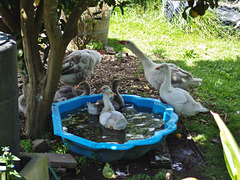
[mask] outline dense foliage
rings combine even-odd
[[[190,0],[186,3],[188,3],[188,6],[185,8],[183,13],[182,14],[183,18],[186,19],[187,19],[187,11],[190,7],[189,14],[190,16],[194,18],[200,15],[201,16],[203,16],[208,8],[211,7],[209,8],[213,9],[218,7],[218,0]]]

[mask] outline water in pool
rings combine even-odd
[[[96,142],[126,143],[129,140],[146,139],[153,136],[155,131],[159,130],[164,129],[164,124],[162,114],[156,114],[152,113],[150,108],[140,107],[133,104],[126,103],[126,107],[123,112],[122,112],[128,121],[127,128],[124,130],[116,131],[118,130],[110,130],[103,127],[99,122],[99,116],[88,115],[86,106],[82,106],[77,109],[66,112],[62,115],[62,125],[67,128],[67,132],[71,133],[80,137]]]

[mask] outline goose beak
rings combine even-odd
[[[116,96],[117,94],[113,92],[113,95]]]
[[[104,51],[102,50],[98,50],[98,52],[102,55],[104,55]]]
[[[157,70],[158,70],[162,67],[160,66],[156,68],[154,69]]]
[[[85,81],[81,81],[78,85],[75,86],[75,89],[80,89],[82,85],[82,83]]]
[[[112,81],[117,80],[119,80],[121,83],[123,80],[122,76],[121,78],[114,77]]]
[[[119,43],[122,43],[120,44],[125,45],[126,41],[119,41]]]
[[[103,92],[102,91],[102,89],[100,89],[96,92],[99,93]]]

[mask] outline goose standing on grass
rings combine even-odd
[[[128,40],[129,41],[118,41],[133,52],[142,62],[144,70],[144,73],[147,80],[155,89],[159,90],[160,87],[164,80],[164,76],[162,71],[156,71],[155,69],[162,64],[156,63],[155,63],[146,56],[133,42]],[[203,80],[199,78],[194,78],[190,73],[171,63],[167,63],[171,70],[171,82],[173,87],[177,87],[185,89],[191,85],[192,84],[200,84]]]
[[[127,125],[127,121],[123,114],[120,112],[115,110],[110,100],[113,96],[113,92],[110,90],[108,90],[103,93],[103,99],[104,107],[101,112],[99,119],[100,123],[106,128],[114,130],[123,130],[125,129]]]
[[[91,88],[88,82],[84,81],[80,82],[75,88],[72,86],[62,86],[55,94],[54,98],[54,102],[58,102],[66,100],[77,96],[88,95],[91,93]]]
[[[118,90],[120,82],[120,80],[116,78],[114,78],[112,84],[112,90],[115,94],[113,98],[113,100],[111,100],[111,102],[116,110],[118,111],[122,111],[124,107],[124,101],[120,94]],[[103,100],[99,100],[95,103],[87,102],[88,109],[88,113],[92,115],[99,115],[102,110],[104,106]],[[98,93],[100,92],[104,93],[106,91],[111,90],[110,86],[106,85],[105,85],[100,89],[99,88]]]
[[[93,72],[94,68],[97,64],[101,62],[102,58],[100,53],[96,51],[92,50],[76,50],[70,54],[65,57],[63,63],[62,68],[62,72],[60,77],[60,81],[65,84],[68,85],[73,86],[77,85],[82,81],[86,81],[87,77]]]
[[[163,63],[158,67],[157,66],[156,70],[161,71],[164,75],[164,81],[161,86],[159,90],[161,99],[174,108],[175,112],[180,116],[183,115],[188,116],[192,116],[200,112],[208,112],[208,110],[202,106],[199,102],[196,102],[190,94],[186,91],[180,88],[176,88],[172,87],[171,80],[171,71],[167,63]]]

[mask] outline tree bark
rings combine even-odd
[[[23,42],[24,56],[28,74],[28,81],[25,88],[26,90],[25,94],[26,104],[26,131],[28,136],[34,138],[40,137],[42,133],[47,130],[50,118],[52,102],[57,88],[61,73],[62,63],[66,48],[71,39],[77,35],[77,23],[82,13],[93,0],[86,1],[80,0],[76,7],[74,9],[69,17],[69,21],[66,25],[64,34],[63,35],[58,25],[59,17],[57,11],[57,0],[47,0],[41,1],[35,13],[33,6],[32,1],[26,0],[20,0],[21,18],[21,29]],[[51,49],[49,55],[47,69],[45,69],[41,60],[38,48],[38,35],[40,32],[40,26],[43,19]]]
[[[44,75],[45,70],[41,61],[39,52],[38,47],[38,40],[39,28],[35,28],[38,27],[35,23],[33,6],[31,1],[25,0],[20,1],[21,17],[21,33],[23,42],[24,56],[25,61],[28,74],[27,79],[28,77],[27,83],[26,81],[25,88],[26,92],[24,92],[25,96],[26,106],[26,128],[27,134],[31,137],[36,137],[38,134],[39,128],[43,122],[39,120],[39,117],[35,116],[39,113],[39,109],[43,108],[42,94],[41,92],[44,87],[43,86],[45,80]],[[42,117],[44,117],[44,113],[42,113]]]

